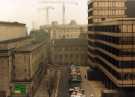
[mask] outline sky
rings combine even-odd
[[[46,10],[43,9],[49,6],[55,7],[54,8],[54,10],[49,10],[49,16],[50,24],[53,21],[58,21],[61,25],[62,21],[62,4],[60,3],[50,4],[52,3],[45,3],[46,1],[63,1],[61,0],[0,0],[0,21],[4,21],[15,22],[13,21],[24,23],[27,25],[28,29],[34,28],[38,28],[41,25],[43,25],[47,23],[46,20]],[[72,20],[76,20],[78,24],[87,24],[87,0],[62,0],[65,2],[74,2],[79,3],[76,5],[68,3],[65,4],[66,8],[66,16],[65,14],[66,23],[69,23],[71,19]],[[44,1],[45,1],[44,4],[43,1]]]

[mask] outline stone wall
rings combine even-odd
[[[10,68],[11,64],[9,61],[10,61],[9,58],[10,57],[0,57],[0,91],[6,91],[7,95],[10,95],[10,82],[11,78],[10,80],[11,76],[11,74],[10,76],[11,72],[10,70],[11,66]]]

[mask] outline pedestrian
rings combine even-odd
[[[26,97],[30,97],[28,93],[26,96]]]
[[[85,74],[85,79],[87,79],[87,76]]]
[[[46,90],[48,91],[48,96],[51,97],[51,90],[50,89]]]

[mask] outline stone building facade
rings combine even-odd
[[[1,41],[0,44],[0,80],[1,78],[0,83],[0,91],[2,92],[6,92],[6,95],[9,95],[7,96],[11,95],[11,90],[12,74],[13,58],[14,52],[14,48],[18,48],[23,46],[24,45],[29,44],[31,40],[29,37],[27,37],[23,38],[15,39],[11,40]]]
[[[50,57],[50,64],[78,64],[85,65],[87,64],[86,60],[87,60],[86,54],[87,48],[87,30],[87,25],[79,25],[73,20],[68,24],[64,24],[66,25],[60,24],[59,24],[56,22],[52,22],[52,24],[50,25],[41,26],[41,30],[48,32],[50,38],[49,41],[50,45],[49,46],[49,54],[48,54]],[[62,61],[61,59],[62,57]],[[82,61],[81,59],[82,57]]]
[[[52,50],[52,60],[53,64],[62,64],[67,65],[74,64],[83,65],[87,65],[87,40],[85,39],[73,38],[75,39],[58,39],[54,42],[54,46]]]
[[[31,44],[21,48],[16,49],[15,51],[14,60],[15,58],[14,62],[14,66],[15,68],[13,70],[14,77],[13,82],[13,91],[16,95],[16,91],[15,86],[19,84],[22,85],[24,85],[26,88],[26,93],[29,93],[26,95],[30,95],[28,96],[33,97],[34,94],[36,90],[39,85],[40,81],[42,78],[44,74],[45,70],[45,66],[47,58],[46,53],[46,49],[45,51],[46,46],[46,42],[41,42],[43,43],[37,43]]]
[[[18,23],[6,22],[0,22],[0,94],[7,96],[10,96],[11,94],[12,82],[11,84],[12,80],[12,73],[13,57],[13,53],[15,48],[18,48],[29,44],[31,40],[27,35],[27,33],[26,29],[25,24]]]
[[[11,96],[15,95],[14,96],[20,95],[22,96],[21,92],[25,93],[23,96],[29,95],[30,96],[33,94],[37,87],[43,72],[45,60],[44,60],[46,53],[45,54],[46,43],[42,41],[42,44],[41,42],[35,43],[32,38],[27,35],[26,28],[24,24],[18,23],[11,23],[5,22],[4,26],[6,27],[2,29],[0,24],[0,31],[6,31],[3,33],[6,33],[5,36],[2,34],[0,34],[4,36],[0,36],[1,37],[5,37],[3,41],[3,38],[0,42],[0,95],[3,97]],[[24,92],[24,88],[26,88],[25,90]],[[38,74],[41,73],[41,75]],[[7,33],[7,38],[6,36]],[[34,87],[33,85],[34,83]],[[19,85],[19,89],[18,87]],[[22,87],[23,85],[23,89]],[[3,28],[3,25],[2,26]],[[9,36],[11,37],[8,37]],[[16,94],[17,92],[17,95]]]
[[[66,25],[59,24],[56,22],[52,22],[52,24],[50,25],[41,26],[41,30],[42,29],[47,32],[49,33],[50,37],[51,40],[60,39],[66,39],[75,38],[79,38],[80,33],[86,33],[87,31],[87,25],[78,25],[75,21],[71,21],[71,23],[70,24],[66,24]]]

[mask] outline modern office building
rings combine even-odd
[[[134,17],[135,15],[135,14],[132,9],[135,9],[135,1],[133,0],[90,0],[88,3],[88,7],[89,21],[88,19],[89,24],[92,23],[100,22],[102,21],[111,19],[116,18],[132,17]]]
[[[130,19],[125,18],[127,19],[115,19],[117,20],[108,21],[96,24],[92,24],[90,27],[95,34],[95,38],[91,37],[89,39],[89,57],[90,59],[94,57],[96,61],[95,61],[96,66],[118,87],[134,87],[135,85],[135,73],[134,75],[135,69],[134,65],[135,59],[135,19]],[[92,53],[94,52],[90,49],[94,49],[96,53]],[[94,46],[92,45],[93,43],[94,40]],[[93,65],[92,62],[91,64]]]
[[[135,8],[134,9],[135,1],[133,0],[91,0],[88,4],[89,8],[89,15],[88,22],[89,20],[88,29],[88,62],[90,66],[94,68],[98,68],[108,79],[110,81],[117,87],[122,88],[128,88],[135,87],[135,74],[134,76],[135,68],[134,66],[135,62],[135,53],[134,55],[135,49],[135,22],[135,15],[133,11]],[[97,14],[99,15],[94,15]]]

